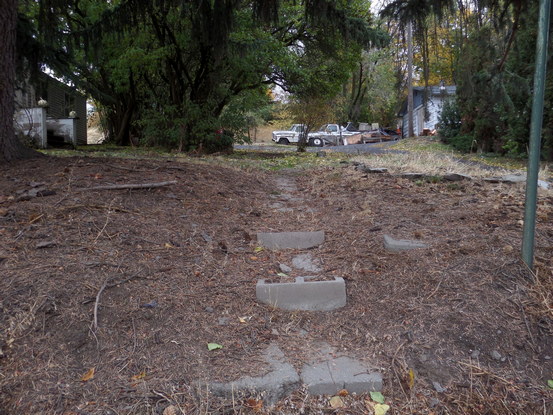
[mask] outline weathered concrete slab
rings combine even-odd
[[[292,212],[295,210],[292,208],[286,207],[283,203],[279,202],[277,202],[269,204],[269,208],[276,210],[276,211],[285,213],[288,212]]]
[[[297,277],[295,282],[287,283],[268,283],[263,280],[259,280],[256,286],[256,293],[257,299],[261,302],[284,310],[325,311],[337,309],[346,305],[346,295],[345,282],[342,277],[337,277],[333,280],[329,281],[306,281],[304,277]]]
[[[316,273],[321,271],[320,265],[320,261],[313,259],[309,253],[305,253],[307,254],[302,254],[298,255],[292,259],[292,265],[296,268],[308,272],[314,272]]]
[[[276,250],[283,249],[309,249],[320,245],[324,242],[325,236],[324,231],[317,231],[313,232],[291,232],[265,233],[261,232],[257,234],[258,243],[267,248]]]
[[[379,174],[387,173],[389,169],[385,168],[376,168],[367,166],[363,164],[360,164],[355,167],[355,169],[360,171],[364,173]]]
[[[380,373],[371,370],[363,365],[359,361],[346,357],[339,358],[314,364],[307,364],[302,368],[301,375],[301,382],[306,385],[310,394],[317,395],[332,395],[343,389],[351,393],[361,393],[373,391],[381,391],[382,387],[382,377]]]
[[[421,173],[409,172],[405,172],[407,173],[403,173],[399,174],[399,177],[407,178],[408,179],[415,180],[422,179],[430,177],[426,175]]]
[[[485,178],[484,181],[495,183],[522,183],[526,182],[527,178],[526,174],[509,174],[499,177],[495,177]],[[547,182],[539,179],[537,183],[540,188],[548,190],[551,185]]]
[[[397,240],[393,238],[388,235],[384,235],[384,244],[386,249],[393,252],[404,251],[428,247],[428,245],[424,243],[418,241],[404,240]]]
[[[275,344],[271,344],[266,351],[265,358],[271,367],[270,372],[263,376],[257,377],[245,377],[232,382],[220,383],[211,383],[210,388],[211,392],[217,396],[231,398],[235,398],[243,396],[261,396],[265,404],[272,405],[295,390],[300,386],[300,377],[292,365],[285,361],[285,357],[282,351]]]
[[[454,182],[466,180],[467,181],[474,180],[471,176],[458,173],[450,173],[443,176],[443,180],[450,181]]]

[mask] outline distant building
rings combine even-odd
[[[428,120],[425,120],[425,112],[423,99],[425,90],[425,87],[413,87],[413,105],[414,109],[413,114],[414,132],[416,136],[424,135],[425,130],[431,132],[437,129],[437,125],[439,121],[439,117],[445,100],[450,99],[456,95],[456,86],[432,86],[428,88],[428,100],[427,104],[428,114]],[[409,130],[409,124],[407,108],[407,103],[405,101],[399,114],[398,114],[401,119],[403,136],[406,137]]]
[[[27,136],[41,148],[66,143],[77,145],[87,145],[87,118],[86,97],[80,93],[73,87],[67,85],[45,74],[41,74],[40,79],[34,83],[26,83],[23,87],[17,88],[15,93],[16,113],[14,118],[16,131]]]

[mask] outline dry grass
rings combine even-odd
[[[382,167],[386,168],[393,174],[397,173],[414,172],[429,175],[441,175],[449,173],[457,173],[471,176],[477,178],[512,173],[512,170],[498,168],[490,172],[490,168],[486,166],[474,163],[461,163],[457,157],[450,155],[421,152],[415,153],[391,153],[380,155],[357,156],[353,160],[374,167]]]
[[[389,169],[391,173],[398,173],[413,172],[436,176],[454,172],[471,176],[475,178],[480,178],[510,174],[524,174],[526,170],[526,161],[504,157],[488,157],[463,154],[453,150],[439,142],[436,138],[416,138],[403,140],[393,145],[390,149],[398,151],[379,155],[356,156],[353,160],[375,167],[384,167]],[[541,167],[539,175],[540,180],[550,180],[552,176],[550,168],[545,162]]]

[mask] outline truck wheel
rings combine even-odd
[[[309,140],[309,144],[310,146],[323,147],[324,145],[324,141],[320,138],[316,137],[318,138],[310,138]]]
[[[278,144],[287,145],[289,144],[289,140],[286,138],[280,138],[278,142]]]

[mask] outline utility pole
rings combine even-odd
[[[538,35],[536,47],[535,73],[534,77],[533,98],[530,133],[529,151],[527,173],[525,210],[523,230],[522,253],[523,260],[531,270],[533,266],[537,197],[537,187],[540,158],[541,134],[543,119],[544,95],[547,60],[548,39],[549,33],[551,0],[540,0],[539,18],[538,25]]]
[[[408,121],[408,137],[414,137],[414,117],[413,113],[414,109],[413,94],[413,55],[412,32],[412,23],[411,20],[408,24],[407,36],[408,56]]]

